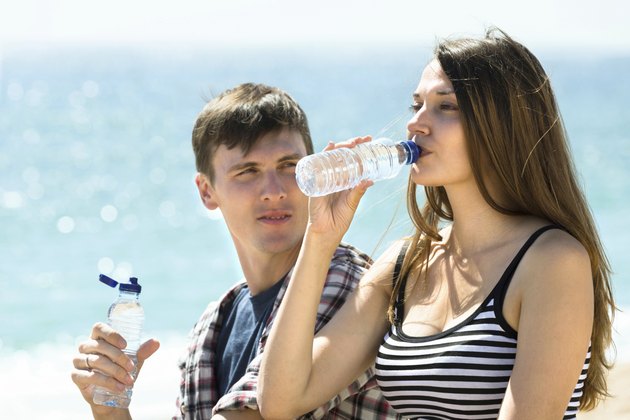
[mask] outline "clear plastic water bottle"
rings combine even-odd
[[[307,156],[298,161],[296,168],[296,179],[299,187],[306,196],[322,196],[354,187],[363,180],[368,179],[374,181],[396,177],[403,166],[412,164],[417,160],[420,153],[418,146],[411,140],[396,142],[387,138],[380,138],[373,141],[361,144],[353,148],[340,148]]]
[[[127,345],[123,352],[133,360],[135,365],[137,362],[136,354],[140,344],[141,333],[144,321],[144,311],[139,301],[139,297],[141,289],[137,278],[131,277],[128,283],[119,283],[119,295],[110,307],[108,313],[108,324],[126,340]],[[94,391],[93,398],[94,403],[107,406],[121,408],[128,408],[131,399],[133,386],[128,387],[123,391],[119,393],[113,392],[105,388],[96,386]],[[115,288],[118,283],[113,279],[101,274],[99,280],[108,285]],[[137,372],[135,369],[132,374],[135,380]]]

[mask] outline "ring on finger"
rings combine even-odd
[[[85,356],[85,360],[86,366],[88,371],[91,372],[92,370],[92,368],[89,363],[89,355],[87,355]]]

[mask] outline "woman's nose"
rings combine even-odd
[[[407,130],[413,135],[428,135],[430,131],[429,126],[429,122],[425,111],[426,111],[424,106],[418,110],[407,123]]]

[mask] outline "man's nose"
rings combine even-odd
[[[261,198],[264,200],[275,200],[282,199],[286,197],[286,189],[284,185],[280,175],[275,171],[270,171],[265,174],[262,188],[262,193]]]

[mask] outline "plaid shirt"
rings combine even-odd
[[[279,292],[261,337],[256,356],[250,363],[244,376],[231,387],[227,394],[219,398],[216,373],[217,360],[215,350],[226,308],[246,285],[244,281],[239,283],[229,290],[220,300],[209,305],[193,329],[187,354],[180,362],[182,377],[177,405],[180,411],[173,419],[210,419],[213,413],[224,410],[258,409],[257,402],[257,389],[258,375],[264,347],[272,324],[287,287],[291,271],[283,279],[284,283]],[[338,395],[323,406],[301,417],[303,419],[377,419],[400,418],[386,401],[377,385],[372,367]],[[343,304],[356,286],[370,263],[370,258],[348,244],[341,244],[335,252],[327,276],[318,310],[315,331],[319,331],[332,317]]]

